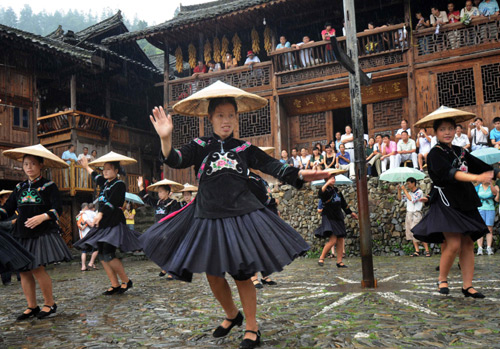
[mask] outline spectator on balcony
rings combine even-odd
[[[365,46],[365,53],[367,54],[379,52],[380,48],[379,41],[377,35],[372,35],[368,37],[368,41],[366,45]],[[373,22],[369,22],[366,30],[365,28],[364,32],[374,31],[372,30],[376,29]],[[386,39],[385,36],[384,39]]]
[[[335,150],[337,153],[340,149],[339,147],[340,145],[341,143],[342,145],[341,136],[342,136],[341,132],[336,132],[335,137]]]
[[[409,160],[411,160],[414,168],[416,169],[418,165],[418,160],[416,150],[416,144],[414,140],[410,138],[407,131],[403,131],[401,134],[401,139],[398,141],[397,146],[396,162],[396,166],[399,166]]]
[[[309,169],[308,165],[309,165],[310,160],[311,156],[309,155],[308,154],[306,149],[302,147],[301,151],[300,162],[300,167],[298,168],[305,169]]]
[[[471,147],[469,139],[466,134],[463,133],[463,128],[461,125],[457,125],[456,128],[456,133],[452,142],[452,145],[458,146],[468,150]]]
[[[256,56],[252,50],[249,50],[247,53],[247,58],[244,64],[250,68],[252,71],[253,69],[253,65],[261,62],[259,58]]]
[[[82,158],[82,157],[86,157],[88,160],[88,162],[92,161],[92,157],[89,153],[89,151],[88,147],[84,147],[83,149],[83,153],[79,154],[77,160],[79,164]]]
[[[479,9],[475,6],[473,6],[473,4],[472,0],[467,0],[465,3],[465,7],[461,10],[460,15],[460,20],[463,24],[468,25],[469,25],[471,20],[479,17],[480,15]]]
[[[217,72],[221,70],[221,66],[220,63],[215,63],[215,61],[214,60],[210,60],[208,63],[208,71],[209,73],[213,72]]]
[[[285,70],[289,69],[292,70],[293,68],[293,58],[291,53],[287,53],[282,56],[283,60],[283,66]],[[281,36],[280,38],[280,42],[276,47],[276,51],[283,50],[281,49],[291,48],[291,45],[289,41],[288,42],[285,36]]]
[[[97,159],[97,152],[96,150],[92,150],[91,155],[91,161],[95,161],[93,160]]]
[[[78,170],[80,181],[77,186],[80,187],[87,188],[91,187],[91,183],[88,178],[90,178],[87,172],[87,171],[81,169],[79,170]],[[90,162],[92,161],[92,157],[89,153],[88,147],[84,147],[83,149],[83,153],[79,154],[77,159],[79,164],[81,164],[81,158],[86,157],[89,163]]]
[[[495,20],[494,22],[485,23],[480,26],[480,34],[483,42],[491,41],[495,41],[498,33],[497,24]],[[498,3],[494,0],[484,0],[479,4],[478,9],[480,13],[483,17],[488,17],[495,16],[499,14],[499,8]]]
[[[297,148],[292,148],[291,153],[291,158],[293,162],[293,167],[297,168],[301,168],[301,164],[300,157],[298,154],[298,152]]]
[[[493,123],[494,127],[490,132],[490,139],[493,147],[497,148],[495,149],[500,149],[500,117],[496,117],[493,119]]]
[[[396,168],[397,143],[390,140],[390,136],[387,134],[383,136],[381,159],[381,167],[382,173],[386,171],[388,162],[389,161],[390,169]]]
[[[336,155],[336,168],[349,171],[349,176],[350,178],[354,178],[355,172],[354,168],[354,164],[351,160],[350,155],[346,150],[344,144],[339,145],[339,151]]]
[[[326,41],[330,41],[331,37],[335,37],[335,29],[333,29],[331,23],[326,21],[325,25],[325,29],[321,31],[322,40]],[[334,60],[336,60],[336,58],[333,52],[331,44],[327,44],[325,48],[326,52],[325,53],[325,62],[330,62]]]
[[[478,117],[474,121],[474,122],[469,124],[467,136],[471,139],[471,147],[472,151],[479,149],[484,148],[489,146],[488,141],[488,135],[489,131],[488,128],[483,126],[483,122],[482,118]]]
[[[314,147],[312,151],[313,153],[310,159],[308,167],[314,170],[323,170],[324,168],[324,159],[320,152],[320,148]]]
[[[348,152],[350,156],[350,159],[353,163],[355,159],[354,156],[354,144],[353,140],[354,138],[352,133],[352,129],[350,125],[345,126],[345,132],[346,133],[341,136],[341,142],[345,147],[346,152]]]
[[[423,171],[424,165],[423,166],[424,161],[427,162],[427,156],[431,149],[431,137],[427,134],[427,130],[425,128],[421,128],[417,136],[416,146],[419,148],[418,159],[418,163],[420,171]]]
[[[447,7],[448,9],[448,22],[451,23],[458,23],[460,20],[460,13],[459,11],[455,9],[455,6],[453,2],[449,2]],[[452,49],[455,49],[459,47],[459,35],[458,31],[454,30],[448,32],[448,36]]]
[[[226,56],[224,63],[224,68],[227,69],[233,68],[238,66],[237,61],[232,55],[229,51],[228,53],[227,51]]]
[[[483,0],[479,5],[478,9],[481,15],[487,17],[494,16],[498,15],[500,10],[497,1],[493,0]]]
[[[431,7],[430,24],[437,29],[435,31],[435,37],[434,37],[436,49],[441,52],[444,49],[445,39],[441,32],[440,33],[440,28],[448,22],[448,17],[446,11],[441,11],[436,7]]]
[[[429,20],[424,17],[421,11],[417,11],[416,14],[417,23],[415,29],[416,32],[423,30],[431,26]],[[430,53],[429,46],[429,39],[427,36],[423,36],[418,38],[419,47],[419,51],[424,55]]]
[[[310,48],[303,48],[302,46],[313,43],[315,42],[308,37],[307,35],[303,37],[303,41],[299,43],[295,44],[292,45],[292,48],[301,50],[299,54],[302,66],[306,67],[310,66],[314,64],[314,59],[312,55],[312,49]]]
[[[402,137],[402,132],[406,131],[407,132],[409,137],[411,137],[411,128],[408,127],[408,123],[407,120],[403,119],[401,122],[401,128],[397,130],[395,135],[396,141],[399,141]]]
[[[66,161],[68,164],[74,163],[78,161],[78,159],[75,153],[75,146],[72,144],[70,144],[67,150],[63,152],[62,157],[62,159]]]
[[[373,176],[373,167],[375,167],[378,176],[382,173],[381,168],[381,163],[380,159],[382,155],[382,137],[381,135],[377,135],[374,140],[373,149],[373,151],[371,155],[367,157],[366,161],[368,161],[368,165],[371,167],[372,171],[371,172]]]
[[[197,65],[193,70],[193,76],[196,76],[201,73],[206,73],[208,72],[208,68],[207,67],[203,62],[204,61],[199,60]]]
[[[333,148],[329,144],[325,146],[325,150],[324,165],[325,168],[334,168],[335,166],[336,160],[336,156]]]

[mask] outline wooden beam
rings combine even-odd
[[[165,110],[168,107],[169,103],[169,68],[170,64],[169,57],[169,45],[167,40],[165,37],[164,56],[164,69],[163,90],[163,106]]]
[[[74,73],[71,77],[70,84],[70,107],[72,110],[76,110],[77,108],[77,93],[76,80],[76,76]]]

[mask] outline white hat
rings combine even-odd
[[[172,192],[176,192],[181,191],[185,187],[181,184],[167,179],[163,179],[163,180],[157,182],[153,184],[148,186],[147,189],[149,191],[158,191],[159,186],[170,186]]]
[[[137,163],[137,160],[134,159],[111,151],[111,152],[108,153],[89,163],[88,165],[91,166],[96,167],[100,167],[104,165],[105,163],[118,162],[123,166]]]
[[[45,167],[60,168],[66,168],[70,166],[67,163],[40,144],[31,146],[18,148],[3,151],[3,155],[9,158],[17,161],[22,162],[25,155],[30,155],[40,157],[44,159],[43,163]]]

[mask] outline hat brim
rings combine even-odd
[[[457,109],[444,107],[442,106],[437,110],[421,119],[414,124],[414,127],[421,127],[423,128],[432,127],[435,121],[437,120],[449,118],[453,119],[457,123],[461,123],[467,121],[476,117],[476,114],[469,112]]]
[[[181,191],[180,189],[179,192],[196,192],[198,191],[198,187],[191,185],[184,185],[184,187]]]
[[[13,191],[9,190],[4,190],[0,191],[0,196],[2,196],[8,194],[10,195]]]
[[[124,166],[134,164],[138,161],[134,159],[111,151],[111,152],[108,153],[89,163],[88,165],[92,167],[100,167],[107,163],[115,162],[119,162],[121,166]]]
[[[55,168],[66,168],[70,166],[67,163],[56,155],[51,152],[40,144],[32,146],[24,147],[13,149],[3,151],[3,155],[13,160],[17,161],[22,162],[24,156],[29,155],[40,157],[44,159],[43,163],[44,167]]]
[[[274,155],[275,148],[273,147],[259,147],[259,149],[260,149],[266,153],[266,154],[270,155]]]
[[[325,172],[329,173],[329,175],[337,175],[342,174],[348,172],[347,170],[341,169],[335,169],[329,168],[322,171]]]
[[[177,182],[166,179],[160,181],[148,186],[147,189],[149,191],[157,192],[160,186],[170,186],[172,192],[180,192],[183,188],[184,190],[184,185],[181,184]]]
[[[263,108],[268,104],[268,100],[264,98],[224,83],[220,81],[218,81],[213,84],[190,96],[176,103],[173,107],[174,112],[182,115],[202,117],[208,116],[208,107],[211,99],[218,98],[230,97],[235,99],[237,106],[237,113],[242,113],[251,112]]]

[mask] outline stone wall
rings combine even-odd
[[[396,184],[380,181],[376,177],[368,180],[370,217],[373,242],[373,254],[378,255],[404,255],[414,251],[411,242],[405,239],[405,225],[406,205],[402,202],[397,200]],[[272,189],[274,197],[280,201],[279,208],[282,218],[298,231],[310,245],[313,252],[321,252],[326,240],[315,238],[314,231],[321,225],[321,216],[317,213],[318,197],[318,187],[312,187],[307,183],[302,190],[297,190],[289,185],[276,186]],[[351,256],[359,256],[359,228],[358,221],[346,216],[345,220],[347,231],[347,235],[345,243],[346,255]],[[341,185],[339,188],[353,211],[357,212],[356,185],[349,186]],[[428,178],[418,183],[425,195],[430,191],[431,182]],[[432,253],[440,252],[439,245],[431,244]],[[495,240],[497,240],[498,224],[498,220],[494,230]],[[499,242],[495,241],[494,246]]]

